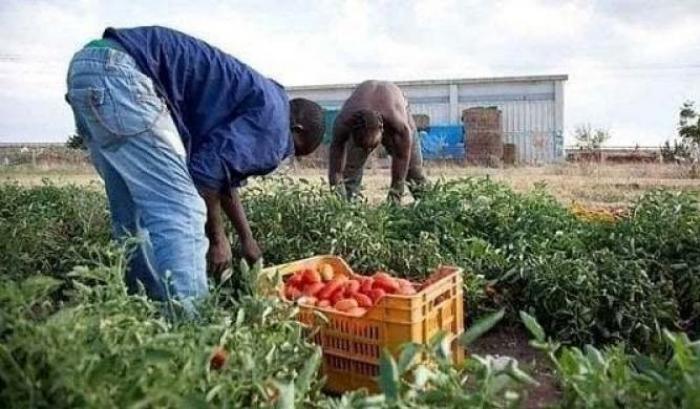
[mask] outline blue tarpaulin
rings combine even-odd
[[[463,126],[459,125],[453,126],[431,126],[425,131],[420,131],[421,148],[424,159],[430,160],[433,159],[459,159],[464,158],[465,150]]]
[[[462,125],[437,125],[428,127],[425,131],[420,131],[419,134],[422,152],[424,159],[430,160],[435,159],[460,159],[465,157],[465,143],[464,129]],[[325,132],[323,142],[325,144],[330,144],[332,137],[333,122],[340,111],[336,109],[324,109]]]

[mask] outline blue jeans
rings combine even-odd
[[[186,307],[191,307],[193,300],[207,294],[206,257],[208,242],[205,234],[206,208],[203,200],[199,195],[188,171],[184,147],[165,103],[156,93],[151,79],[141,73],[129,55],[113,49],[103,48],[87,48],[78,52],[72,59],[69,70],[67,99],[73,110],[78,131],[83,137],[89,149],[91,160],[104,182],[109,203],[114,237],[121,240],[136,236],[140,245],[130,255],[126,278],[127,287],[133,292],[142,284],[150,298],[161,300],[171,297],[183,300]]]

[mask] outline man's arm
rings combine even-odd
[[[405,182],[409,166],[410,155],[412,146],[411,130],[408,124],[406,122],[394,136],[394,148],[392,151],[391,178],[391,185],[388,197],[390,201],[399,203],[403,195]]]
[[[230,266],[232,258],[231,247],[225,231],[223,218],[221,212],[221,204],[220,195],[217,191],[203,188],[199,189],[200,194],[204,200],[207,208],[207,219],[205,227],[206,234],[209,240],[209,248],[207,253],[208,269],[211,273],[218,275]]]
[[[261,252],[257,243],[253,236],[244,211],[237,189],[231,189],[228,194],[221,194],[216,191],[208,189],[200,189],[200,194],[204,199],[207,209],[207,220],[205,228],[210,244],[207,256],[209,263],[209,268],[212,273],[219,274],[230,266],[232,258],[231,247],[225,231],[224,221],[221,212],[222,208],[234,226],[241,244],[243,256],[249,263],[253,263],[261,257]]]
[[[261,258],[262,254],[257,242],[254,238],[251,230],[237,189],[232,187],[228,195],[221,195],[221,206],[226,214],[232,222],[239,238],[241,244],[243,257],[251,264]]]
[[[329,174],[328,172],[329,183],[331,187],[337,186],[342,180],[342,172],[345,167],[346,151],[346,143],[350,136],[349,128],[336,122],[333,131],[333,138],[330,146],[329,161]]]

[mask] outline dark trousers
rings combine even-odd
[[[354,143],[352,137],[347,143],[346,163],[343,175],[345,190],[348,199],[352,199],[359,194],[363,175],[364,166],[367,160],[369,153]],[[415,199],[419,198],[421,189],[427,180],[423,172],[423,160],[421,151],[420,142],[417,137],[417,133],[414,133],[413,138],[412,150],[409,162],[409,167],[406,180],[409,189]],[[389,194],[390,198],[395,199],[399,199],[403,195],[404,187],[402,182],[399,186],[393,186]],[[385,146],[390,156],[392,155],[391,148]]]

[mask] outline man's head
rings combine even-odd
[[[353,114],[350,120],[350,125],[353,139],[357,145],[368,151],[370,151],[377,147],[381,142],[383,131],[383,120],[381,114],[378,112],[370,110],[359,110]]]
[[[312,101],[302,98],[295,98],[290,101],[290,117],[291,129],[294,140],[296,156],[305,156],[315,151],[322,142],[325,129],[323,110],[319,105]]]

